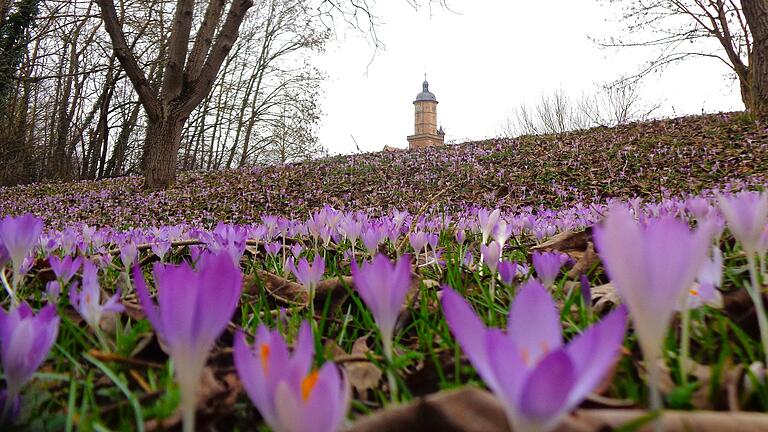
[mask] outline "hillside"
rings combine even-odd
[[[558,135],[528,136],[512,139],[495,139],[421,150],[372,153],[334,157],[289,165],[226,171],[183,173],[174,189],[146,194],[140,191],[141,179],[135,177],[89,182],[39,184],[0,189],[0,214],[36,213],[53,226],[75,221],[119,227],[174,223],[209,224],[215,221],[250,222],[264,213],[301,216],[326,204],[342,209],[381,213],[394,208],[416,211],[426,206],[457,207],[468,204],[512,208],[531,206],[561,207],[577,202],[600,201],[611,197],[626,198],[636,196],[657,199],[666,191],[672,194],[695,192],[708,188],[721,187],[729,181],[763,181],[768,173],[768,130],[748,120],[740,112],[686,117],[637,123],[611,128],[597,128]]]

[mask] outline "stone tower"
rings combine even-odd
[[[414,102],[415,110],[415,130],[414,135],[408,136],[409,148],[412,149],[435,146],[444,144],[445,135],[442,129],[437,130],[437,106],[438,102],[434,94],[429,91],[429,85],[425,78],[423,85],[423,90],[417,96]]]

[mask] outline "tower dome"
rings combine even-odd
[[[423,84],[423,90],[417,96],[415,102],[426,101],[437,102],[435,95],[429,91],[429,84],[426,78]]]

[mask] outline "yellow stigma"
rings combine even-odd
[[[264,370],[265,375],[267,374],[268,370],[268,361],[270,353],[270,346],[265,343],[260,345],[260,356],[263,370]]]
[[[318,373],[316,369],[311,372],[302,380],[301,386],[302,398],[305,402],[308,399],[312,392],[312,391],[316,384],[318,379]]]
[[[689,290],[690,295],[694,296],[698,296],[699,294],[698,289],[694,288],[693,288]]]

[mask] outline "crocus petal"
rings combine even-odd
[[[271,425],[276,432],[298,432],[311,430],[307,421],[314,421],[314,419],[306,419],[301,408],[302,403],[300,394],[294,393],[286,381],[282,381],[276,386],[275,396],[276,423]]]
[[[536,368],[531,372],[523,386],[519,399],[519,413],[529,421],[533,421],[545,423],[555,423],[566,411],[566,402],[574,384],[576,377],[572,361],[566,352],[562,350],[552,352],[542,359]]]
[[[336,366],[332,363],[325,363],[318,372],[317,382],[305,402],[304,411],[304,417],[312,420],[312,430],[319,432],[335,432],[339,430],[347,409],[345,397],[345,389],[338,370]]]
[[[314,340],[309,323],[305,321],[301,325],[296,342],[296,345],[293,354],[292,361],[296,363],[296,368],[304,372],[310,369],[314,352]]]
[[[276,414],[273,409],[273,404],[268,399],[263,371],[260,366],[261,362],[256,356],[251,348],[246,342],[244,334],[239,329],[234,339],[233,354],[234,364],[240,379],[247,394],[262,416],[268,424],[274,424],[276,419]]]
[[[178,265],[155,263],[153,270],[157,292],[160,319],[162,327],[162,334],[171,351],[175,351],[181,347],[197,341],[196,335],[193,334],[193,327],[195,322],[204,318],[196,313],[196,306],[200,289],[198,278],[194,271],[185,263]]]
[[[535,364],[541,356],[552,350],[559,348],[562,344],[560,316],[550,295],[541,283],[535,280],[530,280],[523,285],[515,298],[510,310],[508,322],[508,335],[524,356],[528,365]]]
[[[489,329],[483,336],[485,356],[488,361],[488,371],[482,371],[476,366],[478,372],[491,390],[504,399],[508,406],[518,406],[520,391],[529,370],[518,348],[507,336],[497,329]]]
[[[441,304],[446,321],[454,337],[475,368],[484,380],[489,379],[495,382],[494,376],[487,357],[486,342],[485,338],[486,328],[465,300],[451,288],[444,286],[442,292]]]
[[[242,291],[242,283],[243,277],[240,268],[234,264],[229,254],[211,254],[201,264],[198,277],[201,282],[196,307],[198,314],[195,326],[195,331],[203,344],[212,345],[228,324],[234,313]]]
[[[162,335],[162,324],[160,320],[158,308],[157,307],[152,300],[147,286],[139,266],[138,265],[133,267],[133,275],[135,291],[142,307],[142,309],[155,330]]]
[[[625,307],[621,306],[602,319],[599,323],[592,325],[581,334],[573,339],[565,349],[573,363],[576,379],[573,387],[568,397],[567,409],[570,410],[599,385],[605,377],[609,370],[615,363],[620,351],[626,330],[627,312]]]

